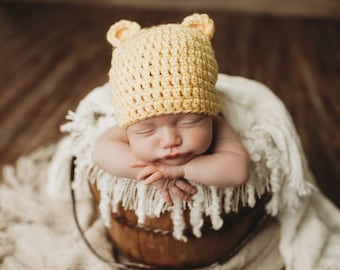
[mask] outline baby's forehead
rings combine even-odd
[[[153,125],[157,125],[170,124],[175,123],[182,120],[189,119],[199,118],[208,117],[210,117],[202,114],[192,113],[181,113],[179,114],[169,114],[158,116],[156,116],[141,120],[134,124],[129,127],[131,127],[136,128],[144,126]]]

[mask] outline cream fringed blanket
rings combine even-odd
[[[156,192],[128,179],[116,179],[95,168],[90,171],[100,189],[102,198],[100,208],[103,222],[107,224],[109,214],[120,202],[127,208],[134,208],[141,223],[146,215],[158,215],[164,211],[171,211],[174,225],[174,237],[183,240],[181,208],[187,206],[190,210],[190,219],[196,236],[200,236],[201,217],[203,213],[209,215],[216,230],[221,226],[220,212],[237,211],[236,205],[239,200],[245,205],[253,206],[256,198],[268,190],[274,194],[267,206],[267,211],[279,220],[280,228],[275,224],[270,225],[259,233],[233,258],[218,269],[280,269],[282,265],[278,251],[278,247],[288,270],[340,269],[340,212],[312,186],[313,180],[306,163],[299,139],[289,115],[281,102],[265,87],[259,83],[242,78],[219,75],[217,87],[223,101],[224,115],[240,134],[254,164],[251,179],[245,186],[235,189],[219,189],[199,186],[200,191],[194,199],[192,204],[184,205],[177,201],[175,207],[168,209]],[[90,93],[79,105],[75,113],[70,112],[68,117],[70,122],[63,126],[63,130],[71,134],[59,143],[56,150],[52,147],[19,160],[17,168],[6,167],[4,171],[4,182],[0,189],[0,269],[110,269],[90,254],[75,229],[70,209],[69,192],[69,181],[70,159],[74,155],[78,158],[75,175],[74,190],[76,191],[82,224],[91,243],[104,255],[110,256],[110,245],[104,237],[104,227],[100,219],[93,219],[94,210],[86,181],[91,167],[90,151],[94,140],[98,134],[115,122],[107,84]],[[137,195],[130,200],[124,190]],[[111,193],[115,192],[114,201]]]
[[[75,226],[71,208],[71,204],[69,196],[68,183],[64,182],[63,192],[63,198],[52,198],[48,191],[47,178],[47,172],[52,156],[55,152],[55,145],[44,149],[39,149],[30,155],[20,158],[15,167],[6,166],[3,171],[3,182],[0,186],[0,270],[110,270],[114,269],[96,258],[85,245]],[[210,267],[206,270],[270,270],[281,269],[282,263],[277,249],[278,237],[278,225],[274,223],[268,225],[263,231],[252,239],[237,255],[223,265]],[[96,218],[92,200],[83,198],[77,200],[78,215],[83,229],[87,238],[98,253],[107,259],[111,261],[111,243],[107,241],[105,234],[105,228],[100,219]],[[59,183],[60,178],[56,178],[54,183]],[[82,195],[77,191],[77,199]]]
[[[19,158],[15,167],[9,166],[4,167],[0,187],[0,270],[31,270],[100,269],[109,269],[111,268],[96,259],[86,247],[77,230],[72,215],[71,204],[69,200],[56,200],[51,198],[47,191],[47,172],[49,163],[55,150],[55,145],[43,149],[39,149],[28,156]],[[95,220],[92,203],[88,200],[79,200],[77,204],[82,226],[86,229],[86,234],[94,246],[101,253],[107,256],[110,254],[110,246],[105,237],[105,232],[100,220]]]

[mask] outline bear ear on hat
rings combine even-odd
[[[121,43],[121,42],[126,40],[133,36],[138,32],[139,32],[141,28],[139,24],[136,22],[131,21],[127,20],[121,20],[111,25],[111,26],[108,31],[106,37],[109,43],[114,47],[118,47]]]
[[[209,37],[211,40],[213,36],[215,31],[214,21],[206,14],[198,14],[196,13],[191,15],[184,18],[181,24],[190,28],[198,30]]]

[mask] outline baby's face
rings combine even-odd
[[[159,116],[143,120],[127,128],[127,135],[132,153],[139,159],[145,162],[153,162],[157,161],[169,165],[183,165],[194,157],[207,151],[212,142],[213,132],[213,121],[212,117],[196,114],[178,114],[174,115],[167,115]]]

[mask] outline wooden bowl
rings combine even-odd
[[[266,215],[264,206],[266,199],[262,197],[264,199],[259,200],[255,208],[245,207],[240,209],[238,213],[223,214],[224,225],[220,230],[216,231],[212,228],[209,218],[205,217],[205,221],[202,230],[202,236],[199,238],[193,235],[190,229],[189,214],[187,210],[184,212],[186,224],[185,235],[188,239],[186,242],[175,239],[172,234],[173,230],[173,226],[169,211],[165,213],[158,218],[153,218],[147,217],[143,225],[137,224],[137,217],[133,210],[126,210],[119,206],[118,212],[111,215],[111,227],[107,229],[110,237],[119,253],[136,262],[158,267],[167,268],[202,267],[216,262],[225,260],[237,251],[241,244],[254,230],[259,220]],[[100,195],[95,185],[89,184],[96,203],[98,204],[100,200]]]

